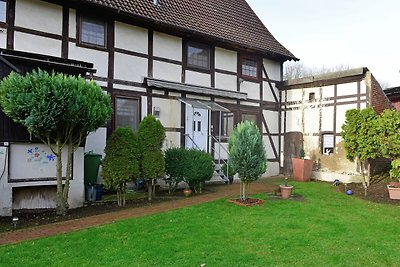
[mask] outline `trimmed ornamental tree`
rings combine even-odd
[[[111,100],[94,81],[87,82],[83,77],[68,76],[63,74],[50,74],[39,69],[25,75],[21,75],[13,72],[0,83],[0,103],[4,113],[14,121],[26,127],[30,133],[39,139],[49,147],[56,156],[56,172],[57,182],[56,209],[58,215],[65,215],[68,209],[68,198],[70,181],[72,173],[72,164],[73,154],[88,134],[108,122],[111,117]],[[63,187],[62,166],[62,149],[66,146],[68,147],[65,185]]]
[[[214,170],[213,165],[213,159],[211,155],[207,152],[196,149],[191,149],[186,151],[186,158],[185,163],[187,166],[185,169],[184,180],[188,183],[191,188],[193,188],[196,193],[202,193],[203,188],[206,181],[208,181],[212,178]]]
[[[179,182],[183,181],[186,172],[187,166],[186,162],[187,158],[187,150],[184,148],[170,148],[165,151],[165,171],[167,176],[164,179],[169,189],[169,193],[174,192]]]
[[[105,186],[105,188],[109,189],[113,188],[117,190],[117,194],[118,206],[125,206],[125,200],[126,182],[133,181],[138,177],[139,169],[138,155],[139,157],[138,144],[137,139],[131,128],[119,128],[115,130],[107,141],[105,152],[105,157],[102,164],[103,168],[103,175]]]
[[[360,166],[363,179],[363,185],[365,189],[365,194],[370,183],[371,171],[370,159],[375,159],[381,155],[380,144],[380,130],[378,124],[378,116],[372,107],[370,107],[362,110],[354,109],[346,111],[346,118],[345,122],[342,126],[342,132],[341,134],[344,140],[344,144],[346,151],[346,157],[353,162],[355,160]],[[365,176],[365,169],[367,169],[367,176]]]
[[[138,139],[140,158],[139,162],[139,166],[140,176],[147,181],[148,191],[148,200],[151,200],[155,193],[155,180],[162,177],[165,172],[165,162],[162,150],[162,146],[165,138],[165,130],[163,126],[160,121],[156,119],[153,115],[147,115],[141,122],[137,133]]]
[[[258,180],[267,169],[265,149],[258,127],[253,122],[245,121],[238,124],[229,138],[229,161],[234,171],[238,173],[241,183],[240,195],[242,200],[246,201],[248,197],[247,192],[248,187],[251,182]]]

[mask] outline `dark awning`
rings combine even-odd
[[[220,89],[209,87],[195,85],[182,83],[163,80],[151,78],[145,78],[145,81],[148,86],[153,87],[164,89],[168,89],[182,92],[186,92],[206,95],[241,100],[247,100],[247,93]]]
[[[185,104],[192,106],[194,108],[206,109],[214,111],[230,112],[230,110],[217,103],[211,101],[203,100],[192,99],[184,98],[179,98],[178,100]]]

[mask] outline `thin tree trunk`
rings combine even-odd
[[[68,200],[69,191],[70,187],[70,180],[72,176],[72,166],[73,156],[74,152],[73,151],[72,142],[69,142],[68,147],[67,161],[66,178],[65,184],[63,190],[63,198],[65,210],[64,212],[66,213],[69,207]]]
[[[149,180],[147,181],[148,195],[148,200],[151,201],[152,199],[152,190],[151,181]]]
[[[64,209],[63,193],[62,176],[62,162],[61,151],[62,149],[61,142],[60,138],[57,138],[56,143],[55,153],[56,155],[56,175],[57,181],[56,206],[56,214],[59,215],[63,215]]]

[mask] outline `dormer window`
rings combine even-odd
[[[241,77],[244,78],[250,79],[257,80],[259,79],[260,61],[254,57],[245,55],[242,55],[240,59],[241,73]]]
[[[79,44],[84,45],[97,47],[104,48],[106,47],[106,22],[97,19],[81,16],[79,26]]]
[[[0,22],[6,22],[6,7],[7,5],[5,0],[0,0]]]
[[[190,42],[187,47],[187,65],[188,67],[199,68],[205,70],[209,70],[210,68],[210,47],[206,45],[195,43]]]

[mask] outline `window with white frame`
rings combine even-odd
[[[7,4],[5,0],[0,0],[0,22],[6,22],[6,10]]]
[[[331,133],[327,134],[323,134],[322,137],[322,153],[325,155],[329,155],[333,153],[334,151],[334,145],[335,147],[334,140],[334,135]]]
[[[81,15],[80,20],[79,31],[80,29],[79,38],[79,43],[85,45],[95,46],[105,48],[106,46],[106,22],[104,21],[99,20],[87,17],[82,16]]]
[[[139,124],[140,113],[139,110],[140,104],[138,99],[121,97],[115,97],[115,129],[122,127],[130,127],[133,131],[137,131]]]
[[[221,127],[222,131],[221,135],[224,136],[228,137],[232,133],[234,126],[234,114],[231,112],[222,112],[222,123]]]

